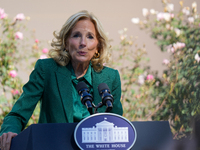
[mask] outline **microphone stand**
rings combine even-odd
[[[103,105],[103,103],[101,102],[99,103],[98,103],[97,107],[96,105],[92,103],[92,105],[94,109],[94,114],[98,113],[97,109],[102,107]]]

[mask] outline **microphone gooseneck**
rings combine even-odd
[[[107,84],[105,83],[101,83],[100,85],[99,83],[98,90],[102,100],[103,105],[107,105],[105,106],[107,107],[105,112],[110,112],[112,110],[113,106],[114,105],[112,105],[114,100],[112,95],[110,94],[110,90]]]
[[[76,89],[81,98],[81,103],[86,106],[91,116],[93,113],[93,108],[92,104],[93,98],[91,94],[90,95],[89,90],[85,82],[80,82],[76,85]]]

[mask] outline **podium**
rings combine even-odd
[[[48,124],[34,124],[30,126],[25,130],[23,131],[14,138],[12,140],[11,146],[11,150],[79,150],[79,149],[75,142],[74,137],[74,131],[77,124],[78,123],[52,123]],[[132,150],[140,150],[151,149],[156,150],[158,149],[164,144],[168,141],[172,140],[172,135],[168,121],[147,121],[141,122],[133,121],[135,122],[131,122],[134,126],[136,130],[137,134],[137,138]]]

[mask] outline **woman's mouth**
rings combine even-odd
[[[86,55],[86,52],[80,51],[77,53],[82,56]]]

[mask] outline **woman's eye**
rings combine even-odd
[[[74,37],[77,38],[75,37],[80,37],[80,34],[76,34],[72,36]]]
[[[89,39],[93,39],[94,37],[91,35],[88,36]]]

